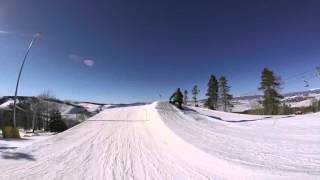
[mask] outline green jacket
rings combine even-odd
[[[183,96],[181,92],[179,91],[178,93],[178,91],[174,93],[170,98],[171,101],[176,102],[182,102],[183,100]]]

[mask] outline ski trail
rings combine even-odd
[[[22,153],[24,156],[33,157],[28,159],[21,157],[5,159],[0,159],[0,179],[23,179],[27,180],[54,179],[79,180],[77,179],[101,180],[105,179],[128,180],[147,180],[151,179],[160,180],[181,179],[185,180],[192,179],[200,180],[215,179],[292,179],[292,176],[261,172],[232,163],[207,153],[198,148],[179,136],[164,123],[163,118],[167,121],[179,121],[183,118],[183,114],[173,110],[167,112],[165,117],[163,111],[159,112],[159,104],[163,108],[169,110],[171,106],[167,104],[155,103],[150,105],[109,109],[105,110],[93,117],[77,126],[44,141],[37,142],[32,145],[10,153]],[[315,179],[314,176],[295,174],[294,178],[307,179]],[[2,158],[5,154],[1,153]]]

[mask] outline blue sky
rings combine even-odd
[[[45,90],[49,90],[59,98],[84,101],[111,102],[124,102],[151,101],[159,99],[159,94],[166,98],[178,87],[191,91],[192,86],[196,84],[200,87],[202,98],[205,93],[209,74],[224,75],[229,79],[233,95],[246,95],[256,93],[259,85],[260,73],[264,67],[270,68],[284,80],[283,92],[287,92],[320,87],[320,78],[315,77],[315,67],[320,65],[320,1],[261,1],[257,0],[247,1],[171,1],[163,0],[159,1],[135,0],[77,1],[10,0],[0,2],[0,96],[13,94],[19,67],[29,42],[35,32],[43,32],[43,38],[35,44],[28,58],[22,77],[19,91],[19,95],[37,95]],[[308,80],[310,87],[305,88],[304,79]]]

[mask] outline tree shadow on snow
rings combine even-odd
[[[21,138],[7,138],[9,139],[0,138],[1,141],[27,141],[31,139]]]
[[[205,115],[205,116],[219,120],[224,121],[226,121],[221,118],[216,116],[209,115]],[[228,122],[227,120],[226,122]]]
[[[18,147],[0,147],[0,150],[7,150],[12,149],[16,149]]]
[[[109,119],[105,120],[101,119],[93,119],[85,121],[88,122],[100,121],[113,122],[133,122],[131,123],[136,122],[145,122],[150,120],[129,120],[131,119],[126,120],[122,120],[114,119],[115,120]]]
[[[232,120],[234,121],[227,120],[223,120],[222,118],[214,116],[209,115],[205,115],[205,116],[216,119],[217,120],[226,122],[235,123],[250,122],[252,122],[262,120],[267,120],[271,118],[272,117],[266,117],[257,119],[245,120]]]
[[[4,152],[2,153],[2,157],[3,159],[7,159],[18,160],[23,159],[31,161],[35,161],[36,159],[33,157],[34,156],[29,154],[17,152]]]

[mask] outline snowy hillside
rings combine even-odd
[[[47,99],[43,101],[45,102],[54,103],[55,107],[59,110],[62,116],[67,118],[70,119],[80,119],[76,117],[80,116],[78,115],[83,115],[84,117],[83,118],[85,119],[90,116],[94,115],[101,111],[103,109],[110,107],[111,105],[100,104],[85,102],[87,103],[81,103],[66,101],[64,101],[56,99]],[[9,96],[6,96],[1,98],[0,109],[9,109],[11,108],[9,107],[13,105],[13,97]],[[37,99],[37,97],[31,97],[33,96],[27,97],[25,97],[21,96],[23,97],[18,97],[17,102],[18,103],[23,100],[24,101],[29,101],[33,99]]]
[[[284,99],[281,101],[284,102],[292,107],[306,107],[311,105],[314,100],[320,100],[320,89],[312,89],[314,90],[303,91],[284,94]],[[243,112],[247,110],[253,109],[258,107],[261,106],[258,102],[262,100],[262,96],[245,96],[243,97],[235,97],[233,101],[234,108],[233,106],[232,111],[235,112]]]
[[[105,105],[94,104],[86,102],[87,103],[82,102],[84,103],[78,103],[77,105],[84,107],[88,112],[98,112],[102,110],[104,106]]]
[[[118,104],[107,104],[91,102],[87,102],[65,101],[57,99],[50,98],[43,100],[43,99],[40,101],[44,102],[44,106],[47,106],[46,103],[49,103],[54,106],[54,109],[56,109],[61,113],[62,117],[67,124],[69,126],[73,126],[73,125],[83,121],[95,115],[101,111],[110,108],[125,107],[139,105],[143,105],[147,103]],[[5,96],[0,98],[0,110],[6,110],[8,111],[12,110],[13,102],[13,97],[11,96]],[[31,103],[33,99],[34,100],[41,100],[37,97],[29,96],[18,96],[17,101],[17,108],[23,111],[27,110],[20,107],[19,106],[19,102],[27,102]],[[0,121],[1,123],[1,118]]]
[[[43,179],[93,179],[97,180],[110,179],[193,179],[197,180],[210,179],[320,179],[320,113],[295,116],[258,116],[235,114],[208,110],[200,108],[187,108],[184,112],[165,102],[157,102],[152,104],[128,107],[106,109],[88,120],[64,132],[43,141],[39,141],[27,147],[14,149],[8,148],[1,149],[0,168],[0,179],[28,179],[32,180]]]
[[[0,105],[0,109],[5,109],[9,107],[9,106],[13,104],[13,101],[14,100],[10,99],[6,101],[1,104]]]

